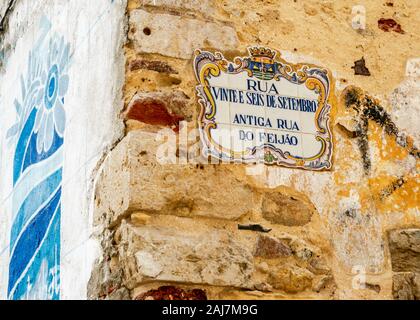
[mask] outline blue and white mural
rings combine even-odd
[[[8,294],[8,299],[60,299],[60,226],[64,136],[66,120],[65,106],[65,98],[69,85],[68,67],[70,47],[63,37],[52,33],[50,23],[44,18],[40,31],[40,37],[29,54],[26,72],[21,75],[19,84],[21,93],[14,103],[17,115],[17,121],[8,131],[9,146],[13,149],[13,176],[12,225],[10,239],[10,252]]]

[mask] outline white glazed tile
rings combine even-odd
[[[277,148],[280,149],[284,152],[290,152],[290,154],[297,157],[303,157],[302,146],[302,135],[299,133],[292,133],[283,131],[275,130],[265,130],[262,134],[257,137],[257,143],[264,143],[272,145]],[[297,140],[297,145],[281,144],[282,135],[287,135],[290,137],[294,136]],[[277,136],[277,141],[275,140]]]
[[[237,74],[231,74],[229,77],[229,88],[234,88],[240,90],[246,91],[248,86],[247,83],[248,79],[253,80],[255,80],[250,78],[249,78],[246,71],[244,71]]]
[[[298,96],[301,98],[318,101],[319,96],[320,95],[316,93],[315,90],[311,90],[307,88],[305,84],[301,84],[298,88]]]
[[[279,94],[279,95],[284,96],[294,97],[298,97],[298,86],[300,85],[297,85],[291,82],[284,78],[282,78],[277,82],[276,87],[278,88]]]
[[[301,131],[304,133],[309,133],[316,134],[317,130],[315,123],[315,112],[311,111],[316,110],[316,106],[315,109],[313,109],[309,112],[304,111],[300,111],[301,124],[302,126]],[[299,97],[306,100],[310,100],[312,102],[312,106],[308,107],[309,106],[302,107],[308,110],[313,107],[313,104],[318,105],[319,94],[315,93],[315,91],[308,89],[305,84],[299,85],[298,92]]]
[[[230,103],[226,101],[217,101],[216,99],[216,110],[215,119],[216,123],[221,124],[230,124]]]
[[[229,88],[229,78],[231,77],[223,72],[220,72],[220,75],[216,77],[212,76],[209,78],[207,78],[210,86],[220,87]]]
[[[307,133],[316,134],[317,132],[316,124],[315,119],[315,113],[309,112],[300,112],[300,122],[301,126],[300,127],[300,131],[303,133]]]
[[[300,122],[300,116],[298,111],[279,108],[273,108],[265,108],[266,110],[265,116],[270,119],[272,125],[272,129],[285,130],[289,131],[288,127],[291,129],[291,122],[296,122],[300,130],[301,125]],[[290,130],[291,132],[295,130]]]
[[[260,117],[265,118],[265,107],[263,106],[252,106],[254,105],[235,103],[231,103],[230,106],[230,114],[231,124],[234,125],[244,125],[241,120],[240,115],[246,115],[251,117],[254,119]],[[246,125],[250,125],[248,121]],[[239,122],[238,124],[238,120],[239,118]]]
[[[265,129],[242,127],[244,126],[231,126],[232,142],[232,150],[235,152],[239,152],[256,147],[262,145],[257,141],[258,133],[259,132]]]

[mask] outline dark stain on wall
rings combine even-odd
[[[368,119],[366,118],[361,118],[359,123],[357,124],[356,129],[357,144],[361,153],[363,163],[363,167],[366,174],[370,173],[371,166],[370,153],[369,149],[368,134]]]
[[[135,298],[135,300],[207,300],[207,296],[205,291],[200,289],[186,290],[173,286],[162,286],[157,289],[147,291],[147,292]]]
[[[393,31],[402,34],[406,33],[405,32],[402,28],[400,24],[395,21],[395,20],[391,18],[387,19],[386,18],[382,18],[378,20],[378,28],[386,32],[390,32]]]
[[[130,71],[142,70],[140,69],[150,70],[162,73],[174,74],[178,74],[178,72],[171,67],[168,63],[160,61],[146,60],[141,59],[137,59],[135,60],[130,62],[130,63],[129,67]]]
[[[393,194],[396,190],[400,188],[407,182],[405,178],[404,177],[400,177],[387,186],[381,191],[380,196],[381,199],[386,199],[384,198],[388,197]]]
[[[258,224],[238,224],[238,229],[241,230],[248,230],[252,231],[261,232],[267,233],[271,231],[273,229],[263,227],[262,225]]]
[[[354,66],[351,68],[354,69],[355,75],[357,75],[370,76],[371,74],[369,70],[366,66],[364,57],[361,58],[361,59],[354,62]]]
[[[381,289],[380,285],[376,284],[365,283],[365,287],[370,290],[372,290],[379,294],[381,290]]]

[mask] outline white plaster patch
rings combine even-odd
[[[380,218],[376,216],[376,212],[373,202],[371,209],[367,212],[360,212],[361,207],[359,195],[356,191],[352,190],[349,197],[341,199],[338,206],[338,210],[331,210],[328,217],[332,239],[336,255],[349,271],[356,267],[364,269],[368,273],[382,273],[385,261],[384,252],[384,243],[382,237],[382,223]]]
[[[160,264],[156,261],[155,260],[152,254],[148,252],[143,250],[144,251],[138,251],[135,255],[137,263],[139,270],[144,276],[154,278],[158,276],[162,271],[162,268]]]
[[[391,95],[390,100],[392,107],[391,114],[398,128],[414,139],[416,147],[420,144],[420,126],[418,125],[420,122],[420,79],[408,78],[400,84]]]
[[[406,76],[409,77],[420,77],[420,58],[414,58],[408,60],[406,66]]]
[[[320,215],[324,214],[329,202],[328,197],[330,189],[329,187],[332,182],[332,174],[329,172],[305,172],[300,170],[285,168],[268,167],[267,183],[270,188],[274,188],[282,185],[294,188],[298,191],[307,195],[316,208]]]

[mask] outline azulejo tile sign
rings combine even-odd
[[[233,62],[228,61],[221,53],[196,50],[194,62],[195,75],[199,83],[197,90],[201,109],[198,120],[205,155],[215,157],[224,161],[239,162],[262,162],[296,168],[315,170],[329,170],[332,165],[333,141],[329,123],[333,101],[332,92],[333,87],[331,74],[325,69],[311,64],[291,64],[282,59],[276,51],[265,47],[249,47],[249,56],[235,58]]]

